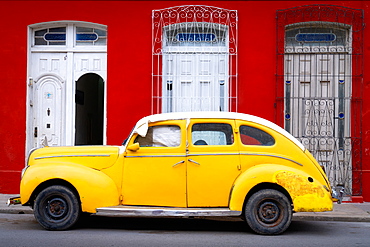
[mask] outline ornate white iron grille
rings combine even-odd
[[[237,111],[237,11],[223,9],[215,7],[194,5],[187,5],[152,11],[152,112],[152,113],[182,111]]]
[[[361,195],[361,120],[362,82],[362,38],[363,16],[362,11],[337,6],[321,5],[313,5],[278,11],[277,16],[278,53],[277,80],[278,103],[277,108],[286,130],[301,141],[325,169],[332,187],[343,186],[347,195]]]

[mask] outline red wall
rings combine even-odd
[[[151,113],[151,58],[152,10],[190,4],[214,6],[238,11],[238,60],[239,102],[238,111],[257,115],[274,121],[275,117],[276,49],[276,10],[318,3],[315,1],[0,1],[1,14],[0,19],[2,34],[0,41],[1,56],[0,63],[2,78],[0,93],[1,102],[0,109],[0,193],[19,193],[20,170],[25,166],[25,156],[27,51],[27,26],[36,23],[63,20],[75,20],[103,24],[108,26],[108,69],[107,136],[108,144],[119,146],[138,119]],[[363,184],[363,197],[370,202],[370,114],[370,78],[365,70],[364,78],[363,105]],[[365,24],[368,19],[370,1],[320,1],[320,4],[338,5],[358,9],[365,9]],[[368,43],[370,32],[365,28],[364,35],[364,57],[370,57],[370,47]],[[365,68],[368,64],[365,58]]]

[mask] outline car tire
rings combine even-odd
[[[290,202],[286,196],[282,193],[276,190],[270,189],[265,189],[257,192],[250,197],[246,204],[244,213],[245,219],[251,229],[255,232],[259,234],[266,235],[277,235],[283,233],[289,226],[291,222],[292,218],[292,207]]]
[[[42,227],[48,230],[66,230],[71,228],[78,220],[81,214],[81,209],[80,204],[78,198],[75,193],[68,188],[64,186],[55,185],[48,187],[40,192],[36,198],[34,205],[34,215],[36,219]]]

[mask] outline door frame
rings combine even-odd
[[[25,149],[26,154],[25,158],[27,159],[29,151],[34,148],[33,139],[34,119],[33,98],[33,86],[36,81],[47,74],[60,77],[64,85],[64,92],[62,92],[64,103],[61,124],[65,126],[60,136],[62,140],[61,145],[74,145],[75,139],[75,101],[76,81],[85,74],[90,73],[94,73],[100,76],[104,81],[104,111],[103,144],[106,144],[107,138],[107,77],[107,45],[85,46],[79,46],[75,45],[75,29],[78,25],[80,27],[95,28],[107,30],[107,26],[105,25],[80,21],[53,21],[33,24],[28,26],[27,51],[27,76],[26,85],[27,89],[26,102],[26,141]],[[33,75],[31,63],[32,55],[38,53],[65,53],[66,68],[65,75],[61,75],[58,73],[49,73]],[[46,28],[61,27],[66,27],[66,44],[62,46],[56,45],[34,46],[34,30],[41,30]],[[73,54],[86,53],[90,54],[105,53],[103,69],[99,71],[88,70],[77,73],[74,69],[75,58]]]

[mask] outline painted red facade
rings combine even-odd
[[[37,23],[67,20],[88,22],[106,25],[108,30],[107,59],[107,145],[120,145],[138,119],[151,113],[152,95],[151,89],[152,85],[152,10],[184,5],[205,5],[238,11],[238,111],[259,116],[282,125],[282,113],[278,108],[278,95],[277,78],[279,61],[277,36],[279,31],[277,27],[277,11],[318,3],[314,1],[0,1],[2,37],[0,41],[2,82],[0,92],[1,103],[0,108],[0,193],[19,193],[20,173],[25,164],[27,70],[28,38],[28,26]],[[323,1],[319,3],[354,9],[362,11],[364,18],[362,45],[363,53],[362,68],[355,68],[360,76],[355,93],[358,99],[355,106],[360,107],[354,123],[356,133],[361,139],[361,148],[354,158],[361,163],[361,168],[355,176],[359,178],[360,194],[352,200],[370,201],[370,75],[368,71],[370,54],[370,30],[367,26],[370,21],[370,1]]]

